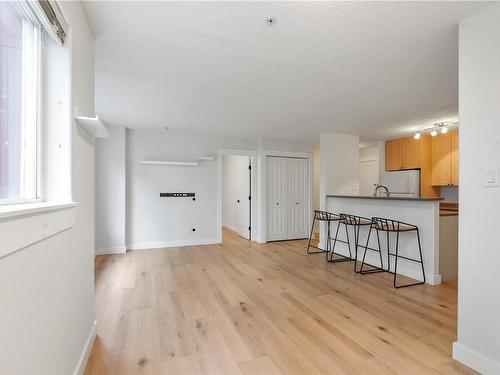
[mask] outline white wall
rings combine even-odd
[[[374,189],[373,185],[379,183],[380,172],[379,153],[379,146],[373,147],[365,147],[359,149],[359,195],[372,195]]]
[[[453,357],[484,374],[500,374],[500,275],[498,268],[500,257],[498,234],[500,227],[498,212],[500,205],[500,188],[483,188],[483,174],[486,169],[499,169],[500,162],[500,4],[495,4],[462,22],[460,26],[459,67],[460,148],[459,247],[458,324],[458,337],[453,349]]]
[[[128,134],[127,163],[127,242],[130,249],[148,248],[192,244],[213,243],[217,242],[217,161],[202,161],[198,167],[175,166],[153,166],[141,165],[141,160],[169,160],[186,161],[195,160],[199,156],[216,156],[219,148],[256,150],[256,142],[169,131],[151,130],[130,130]],[[159,198],[160,192],[196,192],[196,201],[184,198]],[[194,233],[191,228],[197,229]]]
[[[320,199],[320,209],[326,210],[326,194],[355,195],[359,195],[359,137],[354,135],[331,133],[320,133],[320,185],[319,189]],[[320,229],[320,241],[323,242],[325,238],[325,228],[324,224]]]
[[[223,175],[222,198],[222,221],[223,225],[232,230],[238,232],[239,230],[238,212],[239,186],[240,177],[242,173],[248,174],[249,170],[242,170],[240,167],[242,160],[248,160],[249,156],[233,155],[223,155]]]
[[[336,194],[357,195],[359,192],[359,137],[354,135],[331,133],[321,133],[320,138],[320,208],[325,209],[325,198],[326,194]]]
[[[76,124],[68,119],[59,126],[72,126],[71,143],[72,193],[74,201],[79,202],[76,212],[75,227],[0,259],[0,298],[2,305],[0,312],[0,374],[72,374],[77,370],[88,340],[92,335],[94,324],[93,249],[94,235],[94,147],[92,139],[81,133]],[[78,106],[88,113],[94,113],[94,100],[93,39],[84,14],[79,2],[65,2],[59,4],[71,26],[71,40],[63,47],[71,50],[71,103],[63,102],[68,106]],[[18,228],[21,236],[23,228]]]
[[[125,224],[126,210],[125,179],[126,139],[127,131],[125,127],[106,125],[111,137],[98,139],[96,143],[96,182],[96,237],[95,242],[96,254],[114,254],[125,253],[126,249]]]
[[[319,190],[320,184],[320,152],[319,148],[313,149],[312,163],[312,167],[313,183],[312,181],[313,189],[313,209],[318,211],[320,204],[320,194]]]
[[[95,246],[97,254],[124,253],[126,249],[126,141],[126,128],[122,127],[106,125],[111,137],[98,139],[96,145],[96,240]]]

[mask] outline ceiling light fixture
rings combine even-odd
[[[433,137],[437,136],[438,134],[439,133],[444,134],[448,133],[450,127],[452,127],[459,124],[458,120],[457,122],[440,122],[433,124],[433,126],[426,128],[417,130],[413,137],[416,139],[420,139],[422,134],[424,133],[428,133]]]

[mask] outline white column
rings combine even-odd
[[[453,358],[484,374],[500,374],[500,274],[499,270],[500,256],[498,237],[500,226],[498,213],[500,205],[500,187],[485,187],[484,174],[489,170],[498,170],[500,166],[500,16],[500,3],[486,8],[480,12],[462,22],[460,26],[459,61],[460,147],[460,185],[458,301],[458,337],[453,346]]]
[[[320,199],[319,201],[320,209],[326,209],[326,194],[335,194],[358,195],[359,191],[359,136],[346,134],[330,133],[320,133],[320,168],[319,189]],[[323,240],[325,237],[323,233],[326,227],[322,227],[320,233],[321,245],[324,246]]]

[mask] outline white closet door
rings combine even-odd
[[[295,159],[291,158],[287,160],[287,183],[288,211],[286,215],[287,217],[287,239],[293,239],[306,238],[308,234],[308,214],[307,210],[308,206],[308,190],[309,186],[308,181],[308,159]]]
[[[266,174],[266,181],[267,189],[266,193],[267,201],[267,240],[272,241],[288,239],[287,228],[287,205],[288,205],[286,184],[287,166],[287,159],[275,157],[267,157]]]

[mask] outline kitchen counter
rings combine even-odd
[[[351,214],[368,218],[379,217],[401,221],[418,226],[419,230],[426,278],[426,283],[434,285],[441,283],[441,276],[439,270],[439,242],[440,202],[443,198],[419,198],[381,197],[332,194],[326,195],[324,209],[330,212]],[[417,241],[415,232],[400,233],[399,240],[399,254],[413,259],[418,257]],[[415,279],[422,280],[420,264],[400,258],[397,269],[398,273]],[[362,258],[368,233],[369,226],[361,226],[359,238],[358,260]],[[380,266],[380,260],[377,252],[368,250],[366,257],[366,262],[375,266]],[[386,254],[387,245],[386,232],[379,232],[383,255]],[[340,254],[348,256],[349,252],[346,244],[338,243],[336,250]],[[373,231],[368,246],[372,248],[378,248],[377,237]],[[396,233],[391,233],[390,238],[390,245],[391,253],[395,252]],[[326,238],[326,226],[323,226],[320,238]],[[345,232],[343,228],[339,233],[340,239],[345,240]],[[394,270],[394,257],[391,255],[390,270]],[[387,256],[384,255],[384,266],[388,265]],[[331,224],[333,233],[336,229],[335,224]],[[351,232],[349,238],[353,239],[355,235]],[[354,250],[353,243],[350,248]]]
[[[369,196],[349,195],[326,195],[326,197],[337,198],[345,198],[368,199],[391,200],[396,200],[419,201],[440,201],[444,199],[443,197],[395,197],[391,196],[387,197],[383,196]]]

